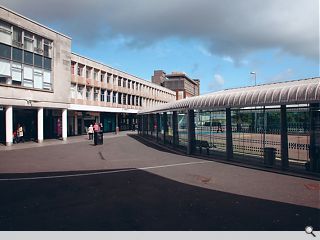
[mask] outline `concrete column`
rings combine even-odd
[[[63,141],[66,141],[67,139],[67,109],[63,109],[62,112],[62,137]]]
[[[163,114],[163,122],[162,120],[164,132],[163,137],[163,143],[167,142],[166,141],[166,138],[168,131],[167,115],[167,114],[165,111]]]
[[[6,144],[7,146],[11,146],[13,142],[13,110],[12,106],[8,106],[5,108],[5,112],[6,128]]]
[[[226,110],[226,155],[228,160],[231,160],[233,157],[233,148],[232,131],[232,127],[231,114],[231,110],[232,109],[228,108]]]
[[[157,125],[156,132],[156,139],[158,142],[159,138],[159,132],[161,128],[160,125],[160,115],[158,112],[156,115],[156,127]]]
[[[195,127],[194,114],[194,110],[187,110],[187,133],[188,137],[187,150],[187,154],[191,154],[194,153],[196,145],[195,144]]]
[[[44,138],[43,120],[44,109],[42,108],[38,108],[37,114],[37,118],[38,132],[38,143],[42,143]]]
[[[178,116],[177,111],[173,111],[172,122],[173,120],[173,146],[177,146],[179,143],[178,128]]]
[[[320,104],[310,104],[310,147],[309,151],[310,159],[310,170],[314,172],[320,172]]]
[[[78,135],[78,114],[77,116],[78,112],[74,112],[76,113],[74,117],[74,134],[77,135]]]
[[[287,120],[286,105],[281,105],[280,119],[280,123],[281,141],[281,163],[282,169],[286,169],[289,167],[288,154],[288,137],[287,124]]]

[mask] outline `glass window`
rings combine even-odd
[[[121,100],[122,94],[120,93],[118,93],[118,104],[121,104]]]
[[[0,75],[1,77],[6,76],[11,76],[10,69],[10,61],[5,60],[0,58]]]
[[[25,79],[29,80],[33,80],[33,68],[25,65],[23,71],[24,69],[23,73],[24,71],[24,79],[27,80]]]
[[[98,76],[98,71],[94,71],[94,80],[97,80]]]
[[[21,49],[15,48],[13,48],[12,53],[12,58],[15,62],[16,61],[22,62],[22,58],[23,54]]]
[[[0,56],[6,58],[11,59],[11,47],[7,45],[0,43]]]
[[[76,97],[79,99],[83,99],[83,88],[85,87],[81,86],[78,86],[77,91],[78,96]]]
[[[100,78],[101,82],[103,82],[105,77],[105,73],[101,73]]]
[[[42,56],[38,55],[39,54],[34,54],[34,65],[38,67],[42,67]]]
[[[21,83],[20,84],[21,86],[22,76],[22,69],[21,64],[17,63],[12,63],[12,69],[11,67],[12,75],[12,79],[13,81],[17,81]]]
[[[70,97],[73,99],[77,98],[76,97],[76,84],[72,83],[71,84],[70,93]]]
[[[118,78],[118,86],[121,86],[121,78]]]
[[[51,76],[51,72],[49,71],[44,70],[43,75],[43,88],[48,90],[52,90]]]
[[[107,91],[107,102],[110,102],[111,101],[110,96],[111,96],[111,92],[109,91]]]
[[[33,88],[33,80],[24,79],[23,82],[23,86],[31,88]]]
[[[44,57],[44,68],[47,69],[51,70],[51,59],[46,57]]]
[[[98,101],[99,99],[99,89],[94,89],[94,101]]]
[[[82,76],[82,72],[83,68],[78,65],[77,72],[78,76]]]
[[[46,39],[44,39],[44,56],[47,57],[52,57],[51,54],[51,53],[52,45],[51,47],[52,42],[50,40]]]
[[[33,35],[31,33],[24,31],[24,49],[28,51],[33,51]]]
[[[92,88],[88,87],[86,89],[86,99],[91,100],[91,89]]]
[[[33,65],[33,53],[26,51],[24,51],[24,63],[28,64]]]
[[[105,101],[105,90],[101,90],[100,101],[103,102]]]
[[[22,47],[22,30],[16,27],[13,27],[13,42],[12,40],[13,45],[18,47]]]
[[[123,103],[124,105],[128,103],[126,103],[127,95],[126,94],[123,94]]]
[[[117,99],[117,93],[115,92],[113,92],[113,103],[116,103]]]
[[[90,78],[90,74],[91,70],[87,68],[86,69],[86,78],[89,79]]]
[[[11,25],[8,24],[8,23],[1,21],[0,22],[0,42],[7,44],[11,44]]]
[[[126,80],[124,78],[123,83],[123,87],[126,87]]]
[[[34,88],[42,89],[43,87],[43,74],[41,69],[39,69],[35,68],[34,71]]]
[[[42,45],[42,38],[38,36],[35,36],[34,47],[34,51],[40,54],[44,53],[43,52]]]

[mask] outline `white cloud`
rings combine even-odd
[[[208,88],[208,89],[212,91],[213,90],[218,90],[222,89],[225,83],[225,81],[222,75],[218,74],[214,74],[213,81],[209,83]]]
[[[45,24],[51,23],[61,31],[73,37],[73,40],[91,45],[102,39],[111,39],[122,37],[128,39],[127,46],[134,48],[141,48],[162,40],[174,37],[182,39],[195,39],[203,41],[208,49],[199,49],[205,54],[211,54],[224,57],[228,56],[236,62],[240,62],[247,55],[256,51],[272,49],[278,49],[283,52],[301,56],[318,61],[319,49],[319,0],[223,0],[136,0],[132,1],[124,0],[95,0],[93,5],[92,1],[64,0],[30,0],[26,1],[16,0],[0,0],[0,3],[20,13]]]
[[[234,60],[229,56],[224,56],[222,59],[227,62],[232,63],[234,63]]]

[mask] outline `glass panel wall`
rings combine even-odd
[[[182,149],[186,149],[188,141],[187,128],[187,115],[185,111],[180,111],[177,113],[178,117],[178,147]]]

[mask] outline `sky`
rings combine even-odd
[[[201,94],[230,88],[254,85],[254,77],[257,84],[301,79],[319,76],[319,0],[313,0],[129,0],[96,0],[92,1],[72,0],[0,0],[0,4],[42,24],[62,33],[72,37],[72,51],[142,78],[146,80],[150,80],[154,70],[163,69],[167,74],[174,71],[185,72],[189,77],[200,79]]]

